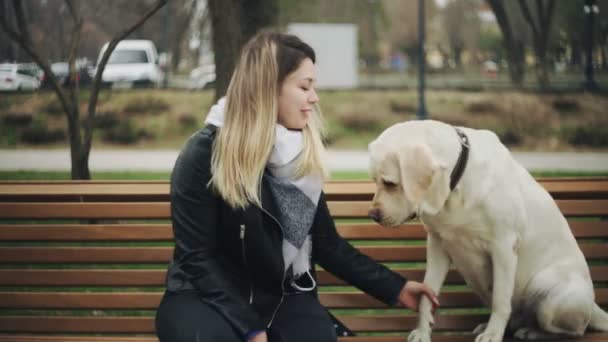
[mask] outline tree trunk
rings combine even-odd
[[[512,84],[517,87],[521,87],[523,82],[525,69],[525,55],[523,42],[516,39],[512,31],[510,23],[502,1],[500,0],[486,0],[490,6],[496,18],[503,36],[503,45],[507,53],[506,57],[507,59],[509,74]]]
[[[549,85],[549,67],[548,63],[546,59],[546,52],[543,48],[543,50],[536,53],[536,73],[537,81],[540,87],[540,89],[544,91],[548,89]]]
[[[536,76],[540,87],[543,91],[547,89],[549,85],[548,64],[547,66],[546,54],[551,28],[551,24],[555,7],[555,0],[537,0],[533,2],[536,6],[536,16],[533,15],[525,0],[519,0],[518,3],[523,16],[526,21],[532,30],[533,36],[534,47],[536,58]]]
[[[462,53],[462,48],[459,46],[454,46],[453,49],[453,55],[456,69],[461,70],[462,68],[462,57],[461,59]]]
[[[209,0],[208,5],[210,11],[211,19],[216,76],[215,87],[215,99],[217,100],[226,94],[228,87],[240,50],[242,39],[240,19],[240,5],[238,0]]]
[[[241,12],[243,15],[241,16],[242,30],[242,41],[245,43],[262,28],[276,26],[278,22],[278,0],[245,0],[241,2]]]

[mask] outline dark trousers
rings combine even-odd
[[[225,318],[200,300],[195,291],[174,293],[166,292],[157,311],[156,322],[156,332],[160,342],[239,342],[244,341],[244,336],[239,336]],[[312,294],[304,293],[286,295],[268,332],[270,342],[336,342],[337,340],[333,324],[326,310]]]

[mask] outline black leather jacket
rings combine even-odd
[[[253,330],[262,330],[270,326],[275,313],[283,299],[284,267],[282,252],[282,228],[276,219],[276,208],[267,183],[263,182],[261,192],[262,208],[252,204],[243,210],[231,208],[222,198],[207,185],[210,179],[210,163],[216,127],[208,125],[190,138],[177,159],[171,178],[171,209],[175,243],[174,256],[167,275],[167,291],[197,290],[201,299],[222,314],[242,336]],[[393,304],[406,281],[403,277],[365,256],[338,235],[323,194],[322,193],[312,228],[313,263],[317,263],[333,274],[386,303]]]

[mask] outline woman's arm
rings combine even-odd
[[[431,289],[424,284],[413,281],[408,281],[398,273],[394,272],[367,256],[361,253],[338,234],[333,220],[328,209],[324,194],[322,194],[319,202],[313,230],[313,257],[323,268],[354,286],[382,301],[389,305],[400,304],[412,309],[417,310],[420,296],[424,294],[430,298],[435,307],[440,303]]]
[[[382,301],[390,305],[395,304],[398,299],[400,291],[404,286],[406,282],[405,278],[361,253],[338,234],[328,208],[323,192],[319,201],[313,229],[313,257],[323,268],[354,286]]]

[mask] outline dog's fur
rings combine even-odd
[[[476,328],[477,342],[501,341],[507,325],[519,339],[541,339],[562,336],[581,336],[588,327],[608,332],[608,315],[595,303],[593,285],[585,259],[564,217],[551,197],[511,155],[495,134],[490,131],[460,128],[469,138],[470,148],[469,160],[463,175],[455,189],[450,191],[450,176],[462,148],[454,127],[437,121],[427,120],[399,123],[389,128],[370,144],[370,172],[377,186],[370,213],[382,226],[397,226],[416,216],[420,217],[427,231],[427,266],[424,281],[438,294],[451,264],[454,264],[469,285],[491,309],[490,321]],[[409,336],[408,341],[429,341],[433,320],[431,302],[425,297],[420,301],[418,326]]]

